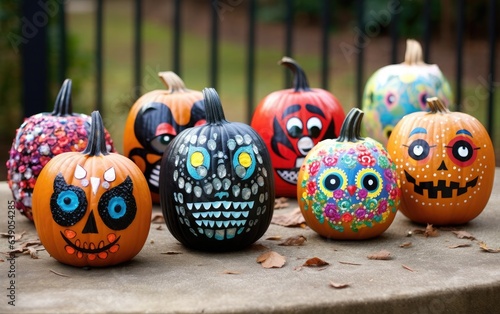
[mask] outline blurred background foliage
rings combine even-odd
[[[121,151],[122,126],[130,106],[134,103],[133,88],[141,88],[141,94],[156,88],[164,88],[159,81],[151,82],[156,72],[170,69],[170,13],[165,8],[167,0],[144,0],[143,48],[144,82],[142,86],[132,88],[132,65],[130,56],[132,52],[132,4],[130,0],[105,0],[105,42],[105,104],[108,115],[107,126]],[[16,130],[22,121],[21,56],[13,47],[8,38],[9,33],[20,33],[21,22],[20,1],[12,0],[1,0],[0,5],[0,136],[3,163]],[[94,109],[94,49],[95,24],[94,1],[84,0],[71,0],[66,2],[67,6],[78,3],[91,9],[87,11],[68,12],[66,52],[67,50],[67,76],[73,80],[74,111],[88,113]],[[245,95],[245,39],[234,40],[221,36],[220,74],[223,103],[237,104],[226,109],[230,118],[244,121],[247,117],[242,116]],[[206,33],[192,31],[196,25],[191,20],[184,23],[193,24],[192,28],[184,27],[182,43],[182,76],[188,87],[201,90],[206,84],[209,45],[208,26],[200,26]],[[283,87],[283,73],[275,64],[281,58],[283,48],[262,44],[258,47],[257,58],[255,101],[259,100],[273,90]],[[450,0],[432,1],[432,39],[447,42],[451,52],[456,38],[456,1]],[[330,2],[331,37],[352,39],[352,30],[357,24],[357,1],[339,0]],[[423,30],[422,16],[424,9],[424,0],[390,0],[404,7],[399,16],[399,34],[402,44],[407,37],[422,38]],[[474,40],[487,38],[488,30],[485,21],[488,5],[487,0],[467,1],[466,22],[466,39]],[[295,0],[293,4],[295,29],[307,28],[319,31],[322,10],[321,1]],[[48,41],[49,99],[46,111],[52,111],[53,102],[60,86],[55,69],[58,63],[58,40],[56,22],[54,18],[48,25]],[[333,91],[348,110],[354,103],[353,86],[354,70],[343,70],[341,61],[333,60],[334,71]],[[257,20],[259,25],[276,25],[284,21],[286,9],[284,0],[258,0]],[[308,73],[311,85],[319,85],[320,61],[318,51],[307,53],[298,50],[294,56]],[[364,14],[366,23],[378,18],[376,13],[388,9],[388,0],[365,0]],[[190,12],[184,12],[184,16],[198,16],[197,8],[209,9],[206,0],[187,0],[182,3]],[[375,69],[388,63],[387,56],[374,58],[368,55],[366,74],[370,75]],[[242,20],[242,25],[246,25],[246,2],[242,1],[240,5],[231,12]],[[454,65],[448,61],[450,65],[443,65],[452,85],[449,70]],[[387,37],[389,29],[383,26],[379,37]],[[465,92],[472,93],[475,85],[465,86]],[[477,78],[471,77],[469,81],[477,86]],[[276,37],[275,42],[284,42]],[[4,178],[1,171],[0,180]]]

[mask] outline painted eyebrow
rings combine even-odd
[[[282,118],[283,118],[288,115],[289,115],[298,111],[300,111],[301,107],[300,105],[293,105],[285,109],[284,114],[283,112]]]
[[[412,135],[421,133],[423,134],[427,134],[427,133],[426,129],[421,127],[418,127],[414,129],[410,132],[409,137],[413,136]]]
[[[469,137],[473,137],[471,133],[467,130],[463,129],[459,130],[455,133],[458,135],[461,134],[465,134],[471,136]]]
[[[321,117],[326,118],[322,110],[319,108],[315,106],[310,104],[306,104],[306,110],[312,113],[314,113],[321,116]]]

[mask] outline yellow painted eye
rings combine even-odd
[[[191,154],[190,162],[193,167],[198,167],[202,165],[203,165],[204,160],[204,156],[201,152],[197,151]]]
[[[238,157],[239,164],[244,167],[247,168],[252,164],[252,159],[250,155],[246,152],[242,152]]]
[[[382,177],[377,170],[370,168],[364,168],[357,173],[356,179],[356,183],[359,188],[366,189],[368,193],[368,197],[374,198],[378,196],[382,192],[383,188],[383,182]]]
[[[348,183],[348,179],[347,175],[344,170],[336,167],[334,168],[329,168],[322,172],[318,180],[318,185],[322,192],[328,197],[333,197],[333,193],[337,190],[346,190]]]

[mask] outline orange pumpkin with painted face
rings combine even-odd
[[[151,91],[141,96],[130,109],[125,125],[123,143],[124,150],[123,154],[133,160],[143,172],[147,180],[153,201],[159,204],[159,179],[161,159],[164,151],[175,136],[185,129],[205,123],[205,113],[202,93],[187,88],[181,78],[171,71],[159,72],[160,78],[168,89],[160,89]]]
[[[418,112],[405,116],[396,126],[389,139],[388,150],[397,166],[397,171],[400,177],[402,196],[401,212],[415,222],[442,225],[449,225],[466,223],[479,215],[486,206],[492,190],[494,179],[495,157],[492,142],[485,128],[477,119],[467,114],[458,112],[450,112],[439,98],[434,97],[427,100],[431,112]]]
[[[49,254],[60,262],[75,266],[109,266],[130,260],[141,250],[148,236],[152,209],[150,194],[145,177],[140,169],[129,159],[116,153],[108,153],[105,147],[102,118],[98,112],[93,112],[90,138],[84,152],[70,152],[57,155],[42,169],[33,194],[33,218],[40,240]]]

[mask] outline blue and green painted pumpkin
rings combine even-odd
[[[355,107],[349,112],[342,126],[339,138],[320,141],[308,154],[299,172],[298,178],[297,199],[302,213],[309,227],[326,238],[356,240],[376,237],[385,231],[393,221],[400,203],[400,195],[399,184],[396,172],[396,167],[382,144],[370,138],[360,138],[360,129],[363,112]]]
[[[426,100],[429,97],[439,97],[447,107],[451,106],[453,97],[449,83],[436,64],[427,64],[422,61],[422,50],[420,45],[417,41],[409,39],[407,43],[407,47],[404,63],[389,65],[381,68],[372,75],[367,82],[364,90],[362,108],[365,113],[365,130],[367,135],[385,145],[393,129],[402,117],[413,112],[428,111]]]
[[[273,214],[274,200],[274,181],[269,153],[264,142],[254,129],[244,123],[231,123],[226,120],[218,94],[213,88],[204,88],[203,93],[206,111],[206,124],[187,129],[178,134],[168,146],[162,157],[160,177],[160,201],[164,217],[168,228],[175,238],[188,247],[208,251],[226,251],[244,248],[259,239],[268,229]]]

